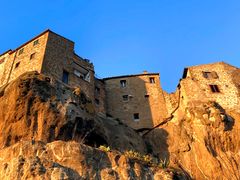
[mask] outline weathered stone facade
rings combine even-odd
[[[182,108],[190,106],[196,102],[206,102],[213,101],[217,103],[225,109],[233,109],[237,110],[240,104],[239,97],[239,90],[240,78],[237,78],[239,69],[226,63],[222,62],[218,62],[216,63],[208,64],[189,67],[184,69],[183,77],[182,78],[175,93],[167,94],[166,92],[165,95],[166,104],[168,111],[169,115],[177,106],[180,102]]]
[[[0,56],[0,87],[7,83],[15,79],[22,74],[28,71],[36,71],[43,74],[47,75],[56,80],[62,81],[67,85],[74,88],[80,88],[92,101],[94,104],[95,88],[94,68],[93,64],[74,53],[74,42],[63,37],[49,30],[42,33],[36,37],[24,44],[15,50],[10,50]],[[97,105],[95,110],[99,110],[99,105]],[[103,100],[102,107],[106,106],[105,105]],[[100,111],[104,112],[103,107]]]
[[[105,85],[103,80],[95,78],[95,88],[94,95],[95,99],[94,100],[95,104],[95,108],[97,112],[102,113],[102,115],[106,115],[106,104],[105,100],[106,98]]]
[[[144,74],[125,76],[109,78],[104,79],[106,92],[106,102],[107,110],[108,114],[123,121],[130,126],[136,129],[145,128],[150,128],[160,123],[166,115],[166,111],[165,102],[162,89],[160,84],[159,73],[145,73]]]
[[[0,65],[0,86],[1,86],[17,78],[17,77],[25,72],[30,71],[36,71],[41,72],[44,55],[47,41],[48,37],[48,33],[47,32],[38,36],[32,40],[24,44],[15,50],[10,50],[0,56],[0,61],[2,62]]]
[[[93,64],[77,55],[74,51],[74,42],[63,37],[49,30],[47,30],[14,50],[9,50],[0,55],[0,87],[17,78],[22,74],[29,71],[36,71],[51,77],[53,84],[57,81],[62,81],[64,85],[74,89],[78,89],[78,93],[83,92],[94,105],[94,112],[104,115],[108,115],[119,119],[135,129],[147,128],[151,128],[159,124],[166,118],[171,116],[181,103],[182,113],[185,107],[193,105],[197,102],[202,102],[215,101],[221,106],[226,109],[234,109],[238,110],[240,103],[240,69],[237,68],[223,62],[189,67],[184,69],[183,77],[177,87],[176,92],[170,94],[162,90],[158,73],[147,73],[115,77],[100,79],[95,78]]]
[[[234,83],[233,84],[232,74],[237,68],[227,64],[223,62],[218,63],[195,66],[188,68],[186,68],[184,73],[183,78],[180,83],[182,98],[185,105],[194,101],[214,101],[223,107],[227,109],[238,109],[239,103],[239,98],[238,89]]]

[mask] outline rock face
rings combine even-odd
[[[67,142],[61,141],[56,141],[47,144],[39,142],[33,144],[30,142],[24,142],[18,143],[2,150],[0,150],[1,155],[0,164],[0,179],[78,179],[154,179],[172,179],[175,177],[180,177],[185,178],[181,174],[171,170],[151,168],[141,164],[142,163],[131,161],[125,156],[116,151],[117,152],[106,152],[71,141]]]
[[[224,110],[217,104],[213,102],[204,103],[196,102],[190,106],[184,107],[180,105],[169,121],[144,135],[138,133],[118,120],[95,115],[93,106],[90,100],[80,88],[73,89],[35,72],[25,74],[6,86],[0,88],[0,179],[240,179],[239,163],[240,159],[240,121],[240,115],[234,111]],[[147,156],[143,156],[148,153],[152,155],[152,159]]]
[[[64,86],[59,82],[51,83],[49,78],[34,72],[25,74],[12,83],[0,90],[0,134],[0,148],[8,147],[22,140],[41,141],[46,143],[56,140],[62,140],[67,141],[72,140],[96,147],[100,145],[106,145],[118,150],[129,150],[133,149],[143,153],[145,152],[145,144],[141,137],[133,130],[120,122],[110,118],[106,119],[94,116],[93,110],[93,106],[84,93]]]
[[[199,102],[195,102],[191,107],[187,107],[184,113],[181,113],[182,109],[176,112],[174,118],[160,128],[154,130],[146,136],[146,137],[152,146],[155,153],[157,153],[160,158],[166,158],[170,160],[173,167],[177,167],[184,170],[192,177],[198,179],[240,179],[240,169],[239,165],[240,159],[240,135],[239,131],[240,129],[239,114],[232,111],[228,112],[223,109],[217,104],[213,102],[205,103]]]

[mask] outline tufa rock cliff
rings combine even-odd
[[[240,179],[239,163],[240,159],[240,132],[240,115],[234,111],[225,110],[214,102],[196,102],[186,107],[179,106],[173,116],[156,128],[144,133],[140,134],[120,121],[113,118],[95,115],[93,106],[90,99],[79,89],[73,89],[36,72],[30,72],[23,75],[6,86],[0,88],[0,179]]]

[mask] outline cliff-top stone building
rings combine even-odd
[[[101,100],[101,97],[104,97],[104,91],[100,89],[104,86],[102,86],[102,81],[98,80],[94,77],[94,66],[87,59],[83,59],[74,52],[74,42],[63,37],[49,30],[47,30],[42,33],[20,46],[14,50],[9,50],[4,53],[0,55],[0,86],[6,84],[15,79],[22,74],[29,71],[36,71],[40,73],[44,74],[62,82],[71,87],[80,87],[92,101],[96,101],[97,97],[99,102],[95,107],[96,111],[99,111],[105,113],[105,105],[103,100]],[[100,90],[96,93],[95,89]]]
[[[239,89],[240,83],[238,75],[239,69],[223,62],[216,63],[185,68],[182,78],[175,93],[169,94],[163,91],[160,82],[160,77],[158,73],[151,73],[145,72],[141,74],[112,77],[101,79],[95,78],[94,67],[90,61],[79,56],[74,51],[74,42],[55,33],[49,30],[47,30],[20,46],[14,50],[9,50],[0,55],[0,87],[12,81],[24,73],[30,71],[36,71],[46,75],[57,81],[62,81],[64,85],[74,88],[79,86],[91,100],[95,108],[95,112],[108,115],[119,119],[135,129],[147,128],[151,128],[157,125],[170,115],[178,106],[181,102],[185,107],[196,101],[215,101],[224,108],[231,109],[237,108],[240,104],[239,99]]]

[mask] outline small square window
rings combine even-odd
[[[134,113],[133,115],[134,121],[139,121],[140,120],[139,113]]]
[[[0,58],[0,64],[4,63],[5,59],[6,58],[2,58],[1,60]]]
[[[75,69],[74,70],[74,75],[76,75],[76,76],[81,78],[82,80],[84,77],[84,75],[79,71]]]
[[[215,93],[219,93],[220,91],[218,86],[216,85],[209,85],[212,92]]]
[[[120,85],[122,88],[126,87],[126,80],[120,80]]]
[[[99,99],[95,99],[95,104],[97,105],[101,104],[100,103]]]
[[[155,84],[155,78],[154,77],[150,77],[149,79],[151,84]]]
[[[204,72],[203,70],[202,74],[203,72],[203,77],[207,79],[217,79],[218,77],[217,73],[215,71],[209,72]]]
[[[128,95],[124,95],[122,96],[123,100],[124,101],[128,101],[129,100],[129,96]]]
[[[39,40],[38,39],[33,42],[33,46],[37,46],[35,45],[39,44]]]
[[[30,60],[35,58],[36,53],[34,53],[30,55]]]
[[[24,48],[23,48],[19,50],[18,55],[20,55],[24,52]]]
[[[20,63],[21,62],[19,62],[15,64],[15,69],[19,67]]]
[[[99,87],[95,87],[95,92],[98,96],[100,93],[100,88]]]
[[[68,72],[64,70],[63,69],[62,80],[63,82],[67,84],[68,84],[69,78],[69,72]]]

